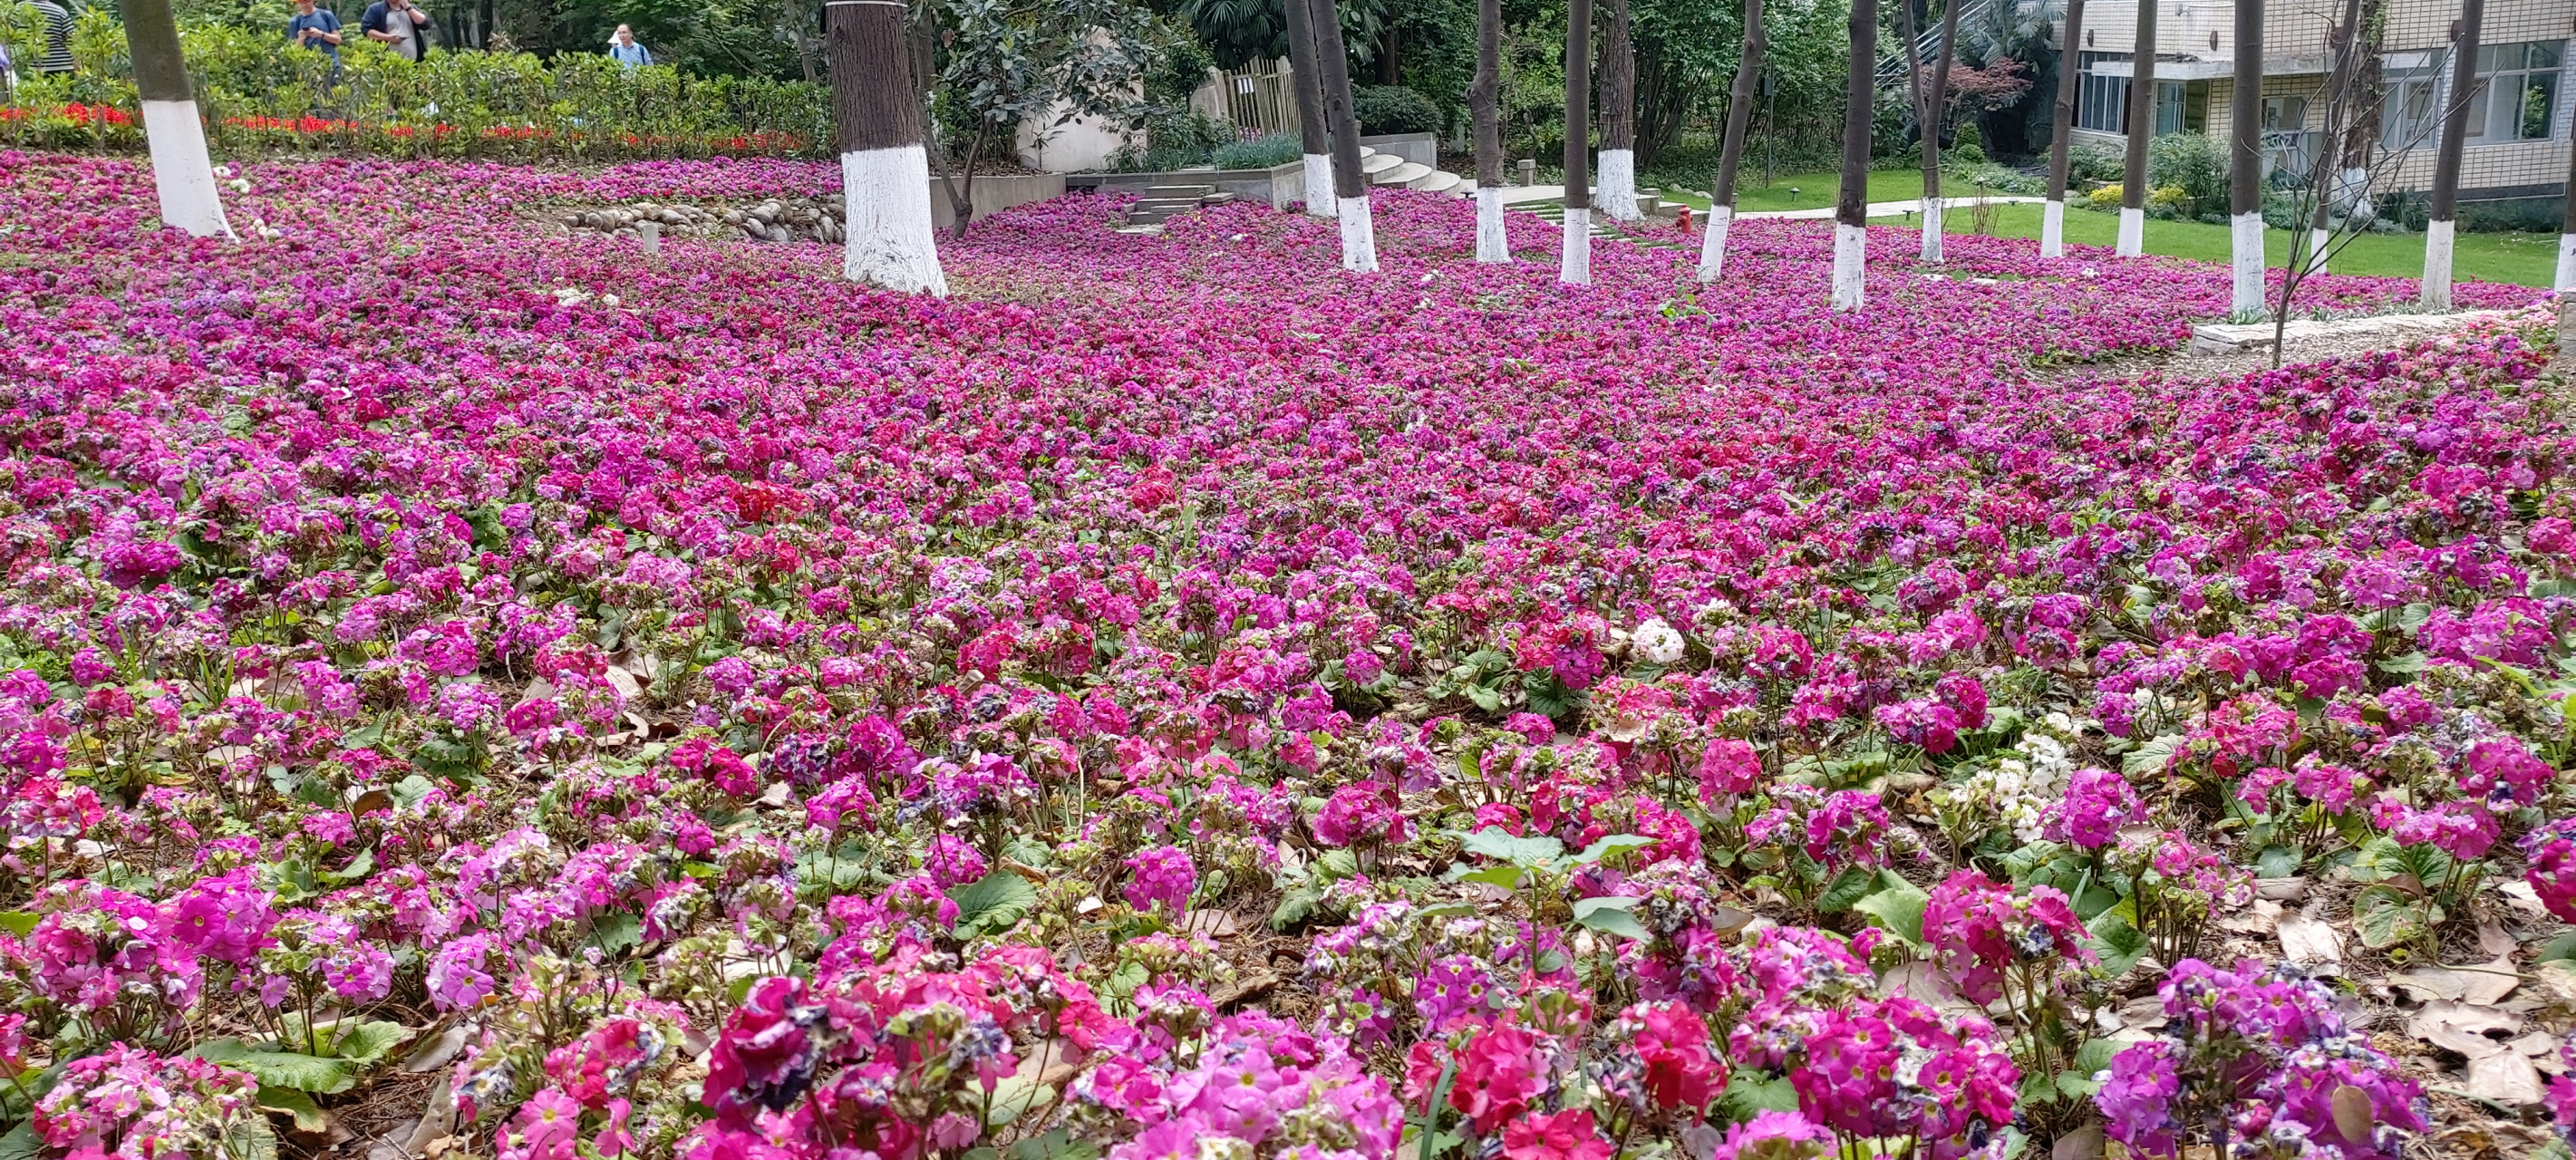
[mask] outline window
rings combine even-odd
[[[2129,81],[2126,77],[2102,75],[2095,70],[2100,63],[2131,60],[2131,53],[2087,52],[2079,54],[2079,95],[2076,126],[2083,129],[2110,133],[2123,133],[2125,128]]]
[[[2264,133],[2295,132],[2305,128],[2307,98],[2303,95],[2265,97],[2263,101],[2261,128]]]
[[[2549,138],[2559,79],[2563,41],[2530,41],[2481,46],[2476,76],[2482,81],[2470,98],[2468,139],[2472,142],[2488,143]]]
[[[2382,60],[2386,89],[2382,113],[2383,147],[2398,151],[2433,146],[2439,120],[2442,53],[2436,51],[2388,53]]]
[[[2187,87],[2183,82],[2157,81],[2157,89],[2155,134],[2165,135],[2184,131]]]

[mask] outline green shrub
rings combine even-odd
[[[1251,141],[1240,141],[1220,146],[1211,153],[1210,162],[1220,169],[1244,169],[1267,168],[1296,161],[1302,157],[1302,139],[1296,135],[1273,134]]]
[[[1364,135],[1430,132],[1437,133],[1442,123],[1438,106],[1418,91],[1402,86],[1354,86],[1352,99],[1354,115]]]
[[[2180,132],[2153,137],[2149,144],[2148,168],[2151,188],[2179,187],[2189,205],[2182,216],[2225,211],[2228,191],[2228,164],[2224,145],[2203,132]]]
[[[1129,172],[1160,172],[1208,164],[1214,150],[1239,140],[1232,123],[1187,109],[1152,116],[1147,119],[1145,142],[1141,148],[1132,147],[1121,154],[1116,168]]]
[[[2078,184],[2089,181],[2118,182],[2124,177],[2124,158],[2121,152],[2099,143],[2091,142],[2079,142],[2071,145],[2069,151],[2069,184]]]

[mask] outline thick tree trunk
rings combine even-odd
[[[2116,253],[2121,256],[2136,257],[2143,253],[2143,212],[2148,192],[2148,146],[2154,132],[2156,113],[2156,3],[2142,1],[2137,6],[2136,40],[2129,94],[2122,205]]]
[[[2552,287],[2563,296],[2576,289],[2576,142],[2571,142],[2570,166],[2564,198],[2564,207],[2558,260]]]
[[[1601,51],[1601,143],[1597,200],[1600,210],[1613,221],[1634,222],[1643,218],[1637,204],[1634,171],[1635,116],[1635,67],[1628,0],[1605,0]]]
[[[2484,0],[2463,0],[2462,15],[2457,25],[2450,59],[2451,77],[2429,202],[2425,257],[2418,303],[2433,309],[2448,309],[2451,304],[2453,243],[2460,168],[2468,126],[2468,107],[2477,83],[2476,68]]]
[[[1591,203],[1587,156],[1590,121],[1590,50],[1591,0],[1571,0],[1565,55],[1566,108],[1564,145],[1563,226],[1559,282],[1585,286],[1591,282],[1589,241]]]
[[[1728,234],[1731,226],[1742,153],[1767,42],[1762,31],[1762,0],[1746,0],[1744,34],[1738,70],[1732,82],[1718,168],[1711,192],[1711,209],[1703,238],[1698,277],[1702,283],[1714,281],[1722,271]]]
[[[946,296],[947,286],[936,254],[928,168],[909,62],[904,5],[896,0],[836,0],[823,8],[824,37],[828,53],[836,144],[841,156],[845,213],[844,268],[847,279],[893,290]]]
[[[1940,184],[1940,135],[1945,121],[1948,79],[1955,56],[1956,29],[1959,0],[1946,0],[1941,23],[1940,45],[1924,109],[1922,231],[1920,257],[1923,262],[1937,263],[1942,261],[1942,221],[1943,201]]]
[[[1309,18],[1318,64],[1318,82],[1332,140],[1332,178],[1342,242],[1344,269],[1354,273],[1376,273],[1379,267],[1375,248],[1371,207],[1360,166],[1358,132],[1349,81],[1347,59],[1334,0],[1304,0],[1309,3]]]
[[[1875,38],[1877,19],[1876,0],[1853,0],[1849,20],[1849,74],[1841,172],[1837,199],[1831,306],[1836,311],[1857,311],[1862,307],[1866,257],[1866,209],[1876,63]]]
[[[1476,261],[1488,263],[1509,263],[1511,259],[1504,222],[1503,191],[1503,152],[1500,137],[1499,112],[1500,0],[1478,0],[1478,63],[1469,95],[1473,125],[1477,188]]]
[[[1329,127],[1321,94],[1319,66],[1307,0],[1284,0],[1293,84],[1299,114],[1302,145],[1305,213],[1317,217],[1332,217],[1335,213]]]
[[[2240,316],[2260,312],[2264,306],[2264,273],[2265,269],[2261,142],[2263,0],[2235,0],[2235,46],[2232,144],[2230,162],[2230,218],[2232,245],[2232,278],[2231,312]]]
[[[200,118],[184,63],[169,0],[127,0],[122,9],[163,224],[199,237],[236,237],[223,212]]]
[[[2064,257],[2063,222],[2069,179],[2071,142],[2076,106],[2080,93],[2079,47],[2081,43],[2084,0],[2068,0],[2059,61],[2059,84],[2053,111],[2050,164],[2047,191],[2043,212],[2041,257],[2051,259]]]

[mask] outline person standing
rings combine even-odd
[[[407,60],[417,61],[422,55],[425,27],[429,24],[430,17],[409,0],[376,0],[363,12],[361,26],[363,34],[369,39],[385,43],[394,52]]]
[[[37,75],[68,74],[75,71],[76,64],[69,45],[75,23],[68,10],[56,0],[33,0],[34,6],[42,18],[45,26],[46,47],[44,53],[36,59],[31,71]]]
[[[317,10],[314,0],[295,0],[295,14],[287,25],[286,35],[293,45],[322,52],[329,56],[335,66],[339,63],[337,49],[343,40],[340,23],[335,13],[327,10]]]
[[[616,28],[608,48],[608,54],[626,69],[631,70],[639,66],[653,65],[654,61],[649,49],[636,40],[629,25],[620,23]]]

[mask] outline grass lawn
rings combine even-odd
[[[2554,275],[2557,252],[2556,235],[2510,232],[2472,232],[2459,234],[2454,255],[2457,278],[2547,287]],[[2330,264],[2333,273],[2417,278],[2421,272],[2423,241],[2421,234],[2368,234],[2353,240]],[[1838,176],[1830,171],[1779,176],[1766,188],[1756,172],[1739,190],[1738,211],[1809,209],[1832,205]],[[2227,227],[2210,223],[2148,220],[2143,238],[2148,253],[2222,262],[2228,260],[2231,242]],[[2069,243],[2110,247],[2116,242],[2117,216],[2070,205],[2064,220]],[[1996,236],[2037,239],[2040,227],[2041,205],[2011,204],[1997,207],[1992,230]],[[1920,174],[1913,171],[1872,170],[1868,200],[1881,202],[1920,197]],[[2275,265],[2288,254],[2289,232],[2267,230],[2266,253]],[[1946,214],[1944,227],[1953,234],[1973,233],[1973,216],[1961,207]],[[1665,189],[1665,197],[1705,210],[1706,192]],[[1973,193],[1973,186],[1953,191],[1945,183],[1945,192],[1955,196]]]

